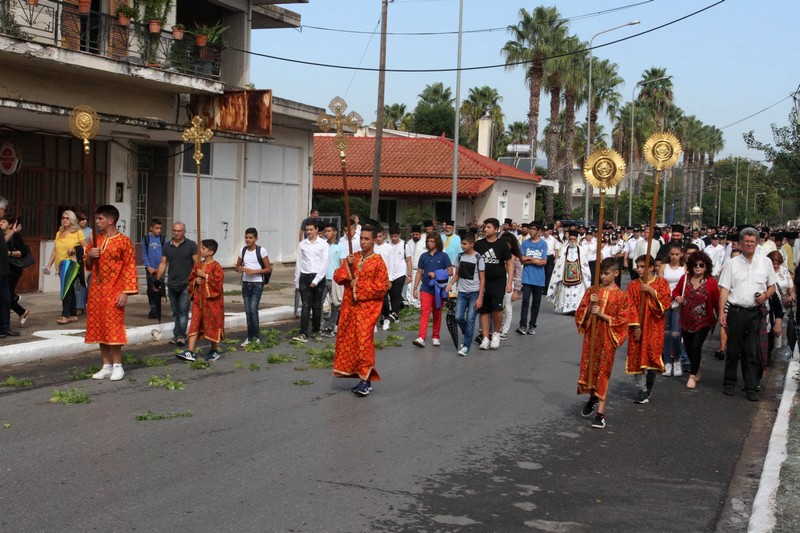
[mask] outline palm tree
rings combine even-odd
[[[642,74],[642,88],[638,98],[642,103],[647,102],[650,108],[654,111],[656,119],[657,131],[665,131],[666,126],[666,122],[665,118],[674,98],[672,82],[670,78],[656,80],[667,76],[666,72],[666,68],[652,67]]]
[[[384,128],[397,130],[401,130],[403,118],[408,115],[410,116],[406,111],[406,104],[393,103],[393,104],[384,106],[384,111],[383,115],[384,119]]]
[[[526,81],[529,87],[528,137],[531,147],[531,158],[535,159],[537,155],[538,126],[540,95],[542,83],[544,76],[544,58],[549,55],[554,36],[561,35],[563,28],[566,24],[555,7],[549,7],[539,6],[530,13],[524,8],[520,9],[518,23],[507,28],[513,39],[507,42],[500,52],[505,56],[506,69],[512,69],[517,66],[524,65],[526,69]]]
[[[569,52],[571,48],[576,48],[577,38],[566,36],[566,27],[561,27],[552,35],[551,51],[556,57],[549,59],[545,64],[545,84],[550,94],[550,114],[546,147],[548,170],[547,175],[549,180],[559,180],[563,174],[560,170],[562,166],[564,157],[559,158],[560,148],[564,142],[564,137],[561,125],[561,117],[560,110],[563,81],[562,75],[572,69],[571,57],[565,54]],[[552,206],[552,194],[546,197],[545,209],[546,216],[553,212],[547,208]],[[565,209],[572,207],[565,203]],[[567,163],[567,166],[571,172],[571,165]]]
[[[592,100],[592,111],[590,115],[590,131],[589,137],[590,143],[594,138],[594,132],[596,127],[599,114],[604,109],[609,117],[613,118],[615,110],[619,108],[622,97],[617,89],[624,81],[618,74],[618,65],[606,59],[598,62],[596,67],[593,68]]]
[[[515,121],[507,126],[506,134],[508,137],[509,143],[514,144],[528,144],[528,123],[521,121]]]
[[[702,130],[703,126],[702,122],[693,115],[685,117],[677,124],[676,132],[681,142],[683,150],[683,182],[680,207],[680,216],[685,217],[694,199],[694,167],[700,151],[702,151]]]
[[[465,144],[473,150],[477,150],[479,125],[481,117],[488,113],[493,122],[493,136],[496,140],[502,135],[505,128],[504,123],[504,116],[499,103],[502,99],[497,90],[488,86],[470,88],[468,96],[461,105],[461,126],[465,132]]]
[[[442,82],[437,82],[432,84],[427,85],[418,96],[420,100],[419,103],[433,107],[440,104],[452,105],[454,99],[450,87],[445,88]]]

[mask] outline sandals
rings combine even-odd
[[[69,321],[70,320],[66,317],[63,316],[58,319],[55,321],[59,324],[63,325],[68,323]]]
[[[68,322],[76,322],[78,321],[78,317],[76,316],[72,316],[68,318]]]

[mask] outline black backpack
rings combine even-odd
[[[257,245],[255,251],[258,263],[264,270],[265,266],[263,259],[261,255],[261,246]],[[261,275],[264,285],[268,284],[271,276],[272,271]],[[242,250],[241,255],[242,263],[244,259],[244,255],[247,250],[246,245]]]

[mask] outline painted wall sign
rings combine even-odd
[[[21,158],[20,160],[15,144],[9,141],[7,141],[0,144],[0,173],[7,176],[13,175],[19,168],[21,164]]]

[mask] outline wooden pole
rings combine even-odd
[[[605,188],[600,187],[600,206],[598,218],[598,232],[600,237],[597,241],[597,245],[595,259],[595,268],[593,273],[592,288],[590,289],[593,294],[600,294],[600,278],[602,251],[602,240],[604,221],[605,202],[606,194]],[[593,370],[595,359],[596,331],[596,317],[593,313],[590,318],[590,340],[588,362],[588,382],[587,386],[590,390],[594,387],[593,378]]]

